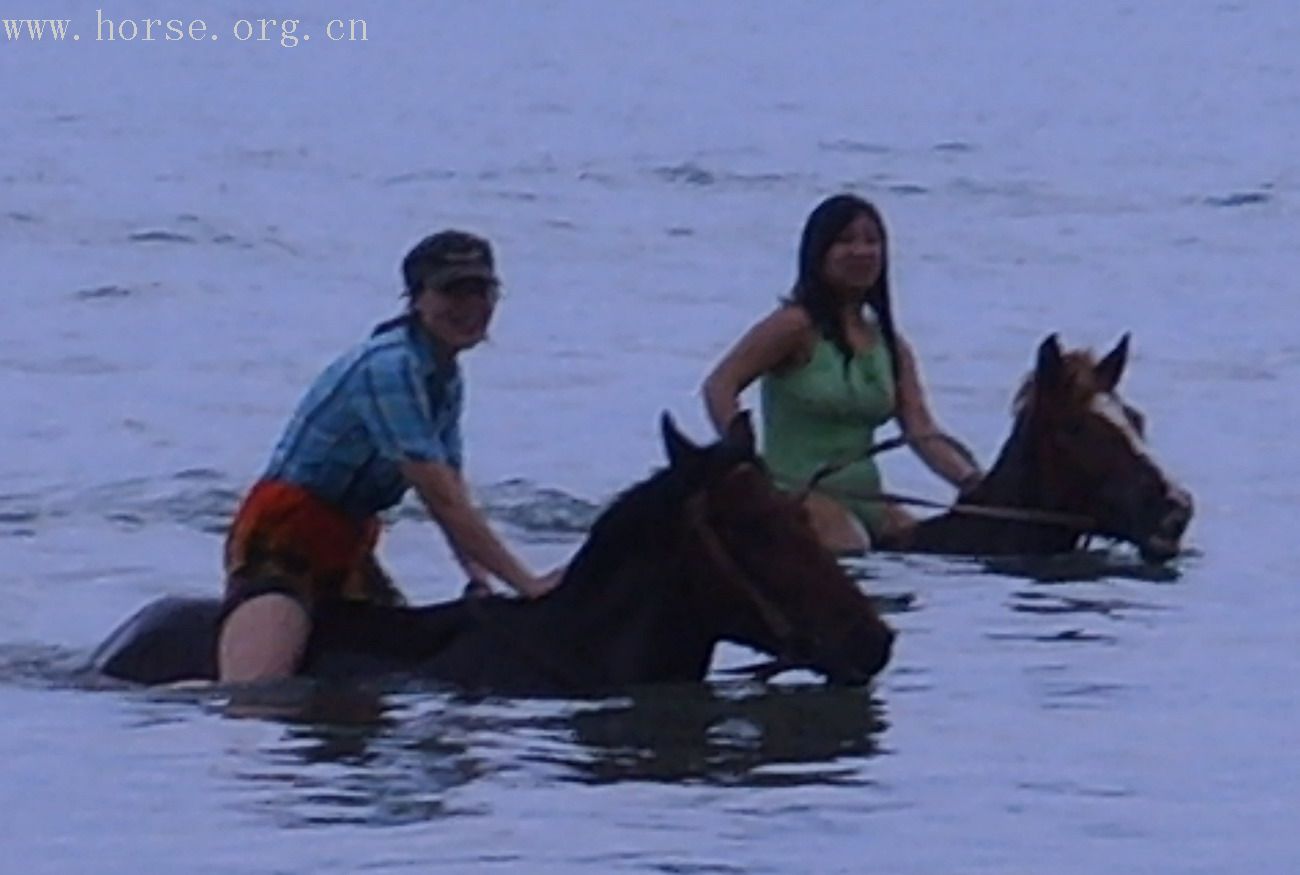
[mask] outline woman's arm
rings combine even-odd
[[[797,359],[807,349],[812,323],[803,307],[788,305],[782,307],[753,326],[735,343],[706,377],[702,389],[707,413],[718,434],[723,436],[740,409],[738,396],[757,378]]]
[[[536,577],[524,566],[495,534],[483,516],[472,504],[459,472],[449,465],[430,461],[408,461],[401,464],[402,473],[413,486],[448,539],[456,556],[466,562],[466,571],[478,566],[499,577],[523,595],[533,597],[541,595],[549,588],[547,582]]]
[[[934,473],[943,478],[963,493],[969,491],[983,476],[973,461],[944,438],[946,434],[935,421],[927,403],[915,356],[909,344],[899,336],[897,343],[899,373],[898,378],[898,419],[904,436],[908,438],[916,454]]]

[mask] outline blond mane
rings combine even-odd
[[[1096,381],[1095,369],[1097,362],[1093,352],[1087,348],[1063,352],[1062,357],[1068,400],[1081,407],[1102,390]],[[1031,370],[1022,381],[1013,399],[1012,412],[1017,416],[1024,412],[1034,396],[1035,373]]]

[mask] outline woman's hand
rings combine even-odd
[[[956,484],[958,501],[963,502],[977,489],[982,482],[984,475],[977,469],[975,469],[960,479]]]
[[[492,590],[490,585],[485,580],[479,579],[470,579],[465,585],[462,591],[462,598],[469,599],[483,598],[492,595]]]
[[[562,581],[567,566],[560,566],[538,577],[535,577],[529,587],[522,594],[531,599],[538,598],[548,593]]]

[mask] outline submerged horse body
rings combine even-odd
[[[1099,362],[1086,350],[1063,351],[1055,334],[1040,344],[1034,370],[1017,395],[1012,432],[984,480],[963,499],[961,507],[922,521],[900,536],[879,546],[888,550],[966,555],[1049,554],[1074,550],[1090,534],[1133,543],[1147,560],[1162,561],[1175,556],[1192,514],[1192,496],[1164,472],[1145,446],[1143,416],[1122,400],[1116,390],[1127,362],[1129,339],[1127,335]]]
[[[798,502],[776,490],[756,455],[750,421],[741,416],[722,440],[702,448],[693,444],[665,416],[662,430],[669,466],[622,494],[598,519],[555,590],[541,599],[473,598],[415,608],[339,602],[318,606],[302,669],[307,675],[357,677],[399,672],[481,690],[528,693],[597,690],[642,683],[698,681],[706,675],[716,644],[726,639],[778,657],[783,664],[810,668],[837,682],[863,683],[889,660],[893,635],[870,601],[819,542]],[[217,600],[168,598],[147,606],[110,636],[93,657],[94,668],[110,676],[143,683],[215,678],[215,648],[220,608]]]

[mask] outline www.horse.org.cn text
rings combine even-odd
[[[143,43],[210,42],[232,40],[243,43],[270,43],[285,48],[293,48],[313,40],[335,43],[369,42],[368,21],[358,18],[333,18],[318,28],[304,29],[302,19],[263,17],[241,18],[229,23],[219,23],[200,18],[181,19],[114,17],[97,8],[92,28],[86,33],[80,26],[93,23],[69,19],[0,18],[0,29],[6,42],[60,42]]]

